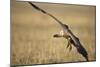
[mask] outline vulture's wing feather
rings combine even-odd
[[[34,4],[30,2],[28,2],[32,7],[39,11],[40,11],[45,14],[48,15],[54,19],[63,27],[63,23],[57,19],[57,18],[52,15],[53,14],[48,13]]]
[[[73,44],[76,48],[79,54],[80,53],[88,62],[88,54],[86,50],[82,45],[80,42],[80,41],[76,36],[76,42],[78,43],[73,43]],[[73,42],[75,41],[74,39]]]
[[[74,38],[73,40],[73,36],[72,39],[74,43],[73,44],[77,49],[78,52],[84,57],[85,57],[85,58],[88,62],[88,55],[85,49],[81,44],[79,40],[79,39],[74,37]],[[48,15],[58,22],[65,31],[65,27],[66,27],[64,24],[51,14],[49,13],[48,13],[34,4],[30,2],[28,2],[32,7],[39,11],[40,11],[45,14]],[[70,31],[70,33],[71,33],[71,32]]]

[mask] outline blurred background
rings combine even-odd
[[[18,65],[35,64],[42,64],[53,63],[57,63],[72,62],[85,61],[85,59],[78,53],[74,47],[72,47],[72,51],[69,52],[69,49],[66,49],[67,42],[68,41],[63,38],[53,38],[53,35],[60,32],[61,28],[57,22],[49,16],[42,13],[33,8],[31,5],[26,2],[20,2],[12,0],[11,3],[11,63],[14,65]],[[57,18],[64,23],[68,25],[72,31],[80,40],[82,44],[86,49],[88,53],[89,59],[89,61],[93,61],[96,60],[96,53],[95,49],[96,45],[95,40],[95,33],[96,15],[96,7],[94,6],[80,5],[62,4],[41,3],[39,3],[33,2],[34,4],[55,16]]]

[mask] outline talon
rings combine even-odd
[[[66,48],[70,47],[69,46],[69,44],[68,44]]]
[[[72,50],[72,46],[70,45],[69,51],[71,51]]]
[[[68,41],[68,44],[66,48],[68,48],[70,45],[70,41]]]
[[[68,44],[66,48],[70,47],[69,48],[69,51],[73,50],[72,49],[72,45],[70,44],[72,44],[70,39],[68,39]]]

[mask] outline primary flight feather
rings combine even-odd
[[[80,42],[79,38],[75,36],[69,28],[68,25],[64,24],[51,14],[45,11],[34,4],[30,2],[28,2],[32,7],[41,12],[44,14],[45,14],[51,17],[59,23],[62,28],[61,32],[59,33],[61,34],[55,34],[54,37],[58,38],[63,37],[68,40],[68,42],[67,49],[69,46],[71,51],[72,48],[72,44],[75,48],[76,47],[77,52],[83,56],[86,60],[87,62],[88,60],[88,54],[86,50],[82,45]]]

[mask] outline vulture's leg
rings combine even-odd
[[[70,52],[72,49],[72,44],[71,46],[72,42],[71,43],[72,40],[70,36],[67,36],[68,44],[66,48],[70,47],[69,48]]]
[[[72,45],[70,44],[69,50],[71,51],[72,49]]]
[[[66,48],[70,47],[69,48],[70,52],[72,49],[72,44],[71,46],[72,42],[71,44],[70,40],[68,40],[68,44]]]
[[[70,45],[70,41],[68,39],[68,43],[66,48],[68,48]]]

